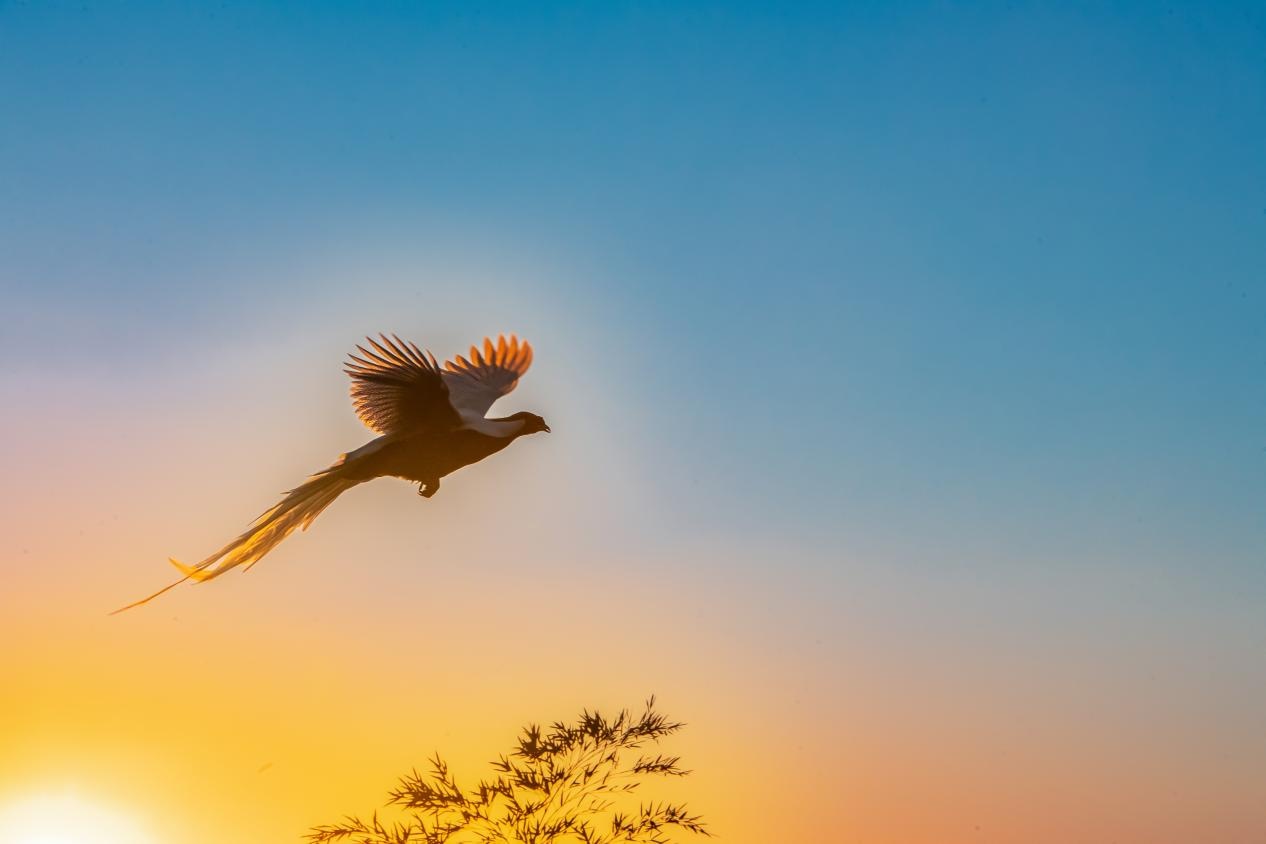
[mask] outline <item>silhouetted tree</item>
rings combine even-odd
[[[306,837],[314,844],[349,842],[356,844],[456,844],[460,842],[514,844],[642,842],[646,844],[672,844],[668,835],[673,829],[709,836],[699,816],[689,814],[685,806],[659,802],[643,803],[634,811],[617,811],[618,799],[637,790],[643,779],[652,776],[683,776],[689,773],[678,766],[679,758],[641,751],[683,728],[655,711],[652,697],[638,718],[625,709],[610,721],[597,712],[584,711],[574,724],[555,723],[545,732],[537,724],[525,727],[514,751],[491,764],[496,775],[468,790],[460,787],[439,755],[430,760],[430,774],[409,773],[390,794],[388,805],[402,808],[403,820],[381,821],[376,811],[368,821],[352,816],[337,824],[315,827]]]

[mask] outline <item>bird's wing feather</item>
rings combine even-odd
[[[434,356],[423,352],[414,344],[380,334],[380,342],[367,337],[370,349],[357,345],[358,354],[351,354],[344,370],[352,379],[350,391],[357,415],[366,426],[382,434],[421,429],[449,429],[461,424],[455,408],[450,402],[449,389]]]
[[[530,344],[511,335],[509,341],[501,334],[495,344],[488,338],[484,338],[482,350],[472,345],[468,358],[458,355],[455,360],[447,360],[442,375],[448,389],[450,401],[462,417],[482,419],[495,401],[515,389],[519,379],[528,369],[532,361],[533,353]]]

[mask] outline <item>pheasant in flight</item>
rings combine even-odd
[[[394,336],[379,335],[379,340],[367,338],[370,348],[357,345],[358,354],[350,355],[345,370],[352,380],[350,392],[359,419],[380,435],[284,495],[281,501],[257,518],[250,528],[215,553],[192,566],[170,559],[184,577],[153,594],[113,612],[119,612],[143,604],[186,580],[207,581],[241,565],[250,568],[297,528],[304,529],[341,494],[355,485],[387,475],[419,483],[419,495],[429,498],[439,490],[441,478],[500,451],[520,436],[551,430],[541,416],[523,411],[499,418],[485,418],[494,401],[512,391],[532,363],[532,347],[515,336],[484,340],[482,351],[472,345],[468,358],[459,355],[441,368],[432,354]]]

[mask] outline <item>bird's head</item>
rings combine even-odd
[[[550,428],[543,418],[539,415],[528,412],[518,412],[508,417],[507,419],[520,420],[523,424],[517,435],[526,435],[541,432],[550,433]]]

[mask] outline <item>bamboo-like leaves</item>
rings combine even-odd
[[[615,811],[617,799],[634,791],[650,776],[685,776],[678,757],[640,754],[630,760],[624,758],[648,743],[654,744],[684,727],[656,712],[652,697],[638,716],[625,709],[610,719],[586,709],[575,723],[554,722],[547,731],[533,723],[524,728],[514,751],[492,762],[494,776],[471,789],[461,789],[440,756],[431,758],[427,775],[412,770],[390,793],[388,805],[401,809],[402,819],[387,825],[375,813],[368,822],[351,816],[338,823],[314,828],[307,836],[312,844],[343,841],[353,844],[454,844],[461,842],[540,844],[617,844],[624,842],[671,844],[673,830],[709,836],[704,822],[681,805],[661,802],[643,803],[634,811]]]

